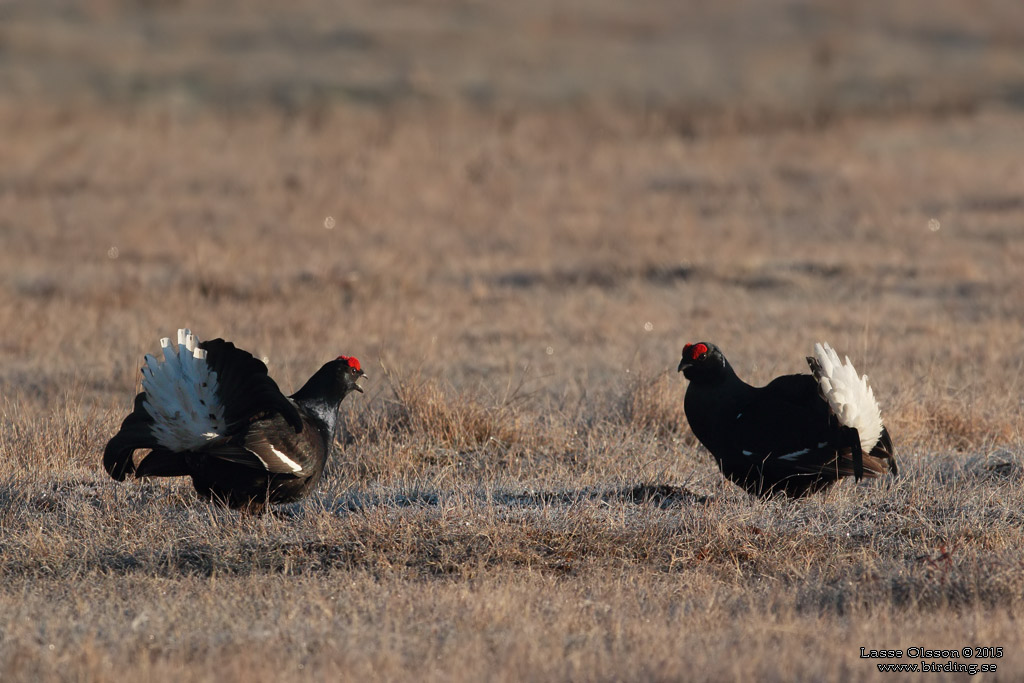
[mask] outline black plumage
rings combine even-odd
[[[870,478],[897,471],[892,440],[884,427],[873,446],[864,451],[858,429],[843,424],[822,393],[821,385],[814,375],[798,374],[779,377],[763,387],[753,387],[740,379],[719,349],[713,343],[686,344],[678,369],[690,380],[683,405],[692,432],[714,457],[724,475],[753,495],[763,496],[779,493],[797,497],[826,489],[843,477]],[[822,371],[813,358],[808,358],[812,368],[819,377]]]
[[[342,356],[325,364],[290,398],[282,393],[263,362],[221,338],[194,344],[190,332],[180,330],[178,354],[169,367],[148,357],[144,383],[154,392],[150,397],[145,390],[136,397],[133,412],[124,420],[118,433],[108,442],[104,454],[104,467],[113,478],[190,476],[198,494],[234,507],[291,502],[307,494],[319,481],[336,437],[340,402],[352,391],[362,391],[356,380],[365,376],[357,359]],[[151,449],[136,463],[134,451]]]

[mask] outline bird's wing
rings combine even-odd
[[[281,414],[275,414],[251,423],[245,432],[237,435],[226,443],[215,444],[201,451],[202,455],[243,465],[275,474],[306,476],[306,467],[324,451],[322,441],[312,426],[297,433]]]
[[[217,393],[224,412],[229,431],[235,431],[272,414],[280,414],[297,434],[303,430],[303,422],[295,404],[283,394],[274,380],[269,377],[266,365],[246,351],[239,349],[232,343],[219,338],[201,343],[199,347],[206,351],[206,362],[212,372],[217,372]]]
[[[734,427],[730,432],[733,450],[751,462],[793,474],[821,474],[828,471],[840,476],[854,473],[849,438],[830,416],[827,403],[820,397],[815,380],[809,375],[789,375],[778,378],[765,387],[749,402],[738,411]]]
[[[156,448],[160,445],[153,433],[154,420],[145,408],[146,393],[138,393],[135,399],[133,412],[127,416],[117,434],[109,440],[105,448],[103,462],[105,469],[115,480],[122,481],[129,475],[134,473],[136,469],[132,454],[138,449]]]
[[[297,476],[304,476],[304,471],[322,449],[322,445],[306,437],[313,435],[314,429],[308,429],[299,435],[285,430],[263,430],[250,432],[245,441],[245,448],[251,452],[256,454],[267,470],[274,473],[289,474]]]

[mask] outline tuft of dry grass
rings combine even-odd
[[[461,450],[480,448],[493,444],[505,448],[526,443],[532,435],[520,422],[520,418],[514,404],[517,396],[513,393],[496,405],[486,406],[468,396],[443,387],[437,379],[419,376],[399,378],[386,372],[385,377],[394,398],[386,403],[391,408],[375,425],[412,434],[423,435],[442,448]],[[375,436],[371,430],[367,435],[370,440]]]
[[[686,420],[681,399],[680,377],[668,372],[662,372],[654,378],[637,378],[628,389],[627,400],[627,420],[630,427],[645,432],[655,434],[662,438],[679,436],[688,445],[692,446],[697,442],[686,428]]]

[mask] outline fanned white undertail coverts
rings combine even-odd
[[[146,355],[142,384],[146,397],[144,407],[154,421],[152,432],[161,446],[174,451],[185,451],[197,448],[224,436],[226,427],[224,409],[217,396],[217,373],[210,371],[206,361],[206,352],[199,347],[199,340],[187,329],[179,329],[177,345],[173,345],[168,337],[160,340],[164,358],[162,362],[150,355]]]
[[[817,377],[822,394],[828,402],[833,413],[842,425],[857,429],[864,454],[870,452],[880,438],[883,426],[879,406],[868,383],[867,375],[859,376],[849,358],[845,357],[845,363],[841,362],[837,354],[828,344],[816,343],[814,347],[815,357],[820,367],[820,373]]]

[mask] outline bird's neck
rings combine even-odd
[[[737,376],[731,365],[726,361],[709,376],[698,376],[691,379],[689,386],[701,392],[724,392],[728,393],[743,392],[745,388],[752,388]]]
[[[307,381],[299,390],[292,394],[291,398],[301,405],[314,402],[319,402],[329,406],[333,405],[335,411],[347,393],[347,388],[335,379],[333,370],[326,364],[312,376]]]
[[[316,373],[296,392],[290,397],[298,406],[318,422],[327,439],[328,447],[333,442],[338,426],[338,413],[340,404],[348,392],[347,388],[335,380],[330,370],[323,368]]]
[[[691,379],[685,395],[684,407],[694,432],[703,443],[728,430],[731,426],[742,406],[746,405],[755,389],[737,376],[729,364],[725,363],[724,367],[712,377]]]
[[[304,399],[293,396],[297,405],[316,425],[323,436],[329,450],[337,435],[339,423],[339,402],[333,403],[319,399],[308,398]]]

